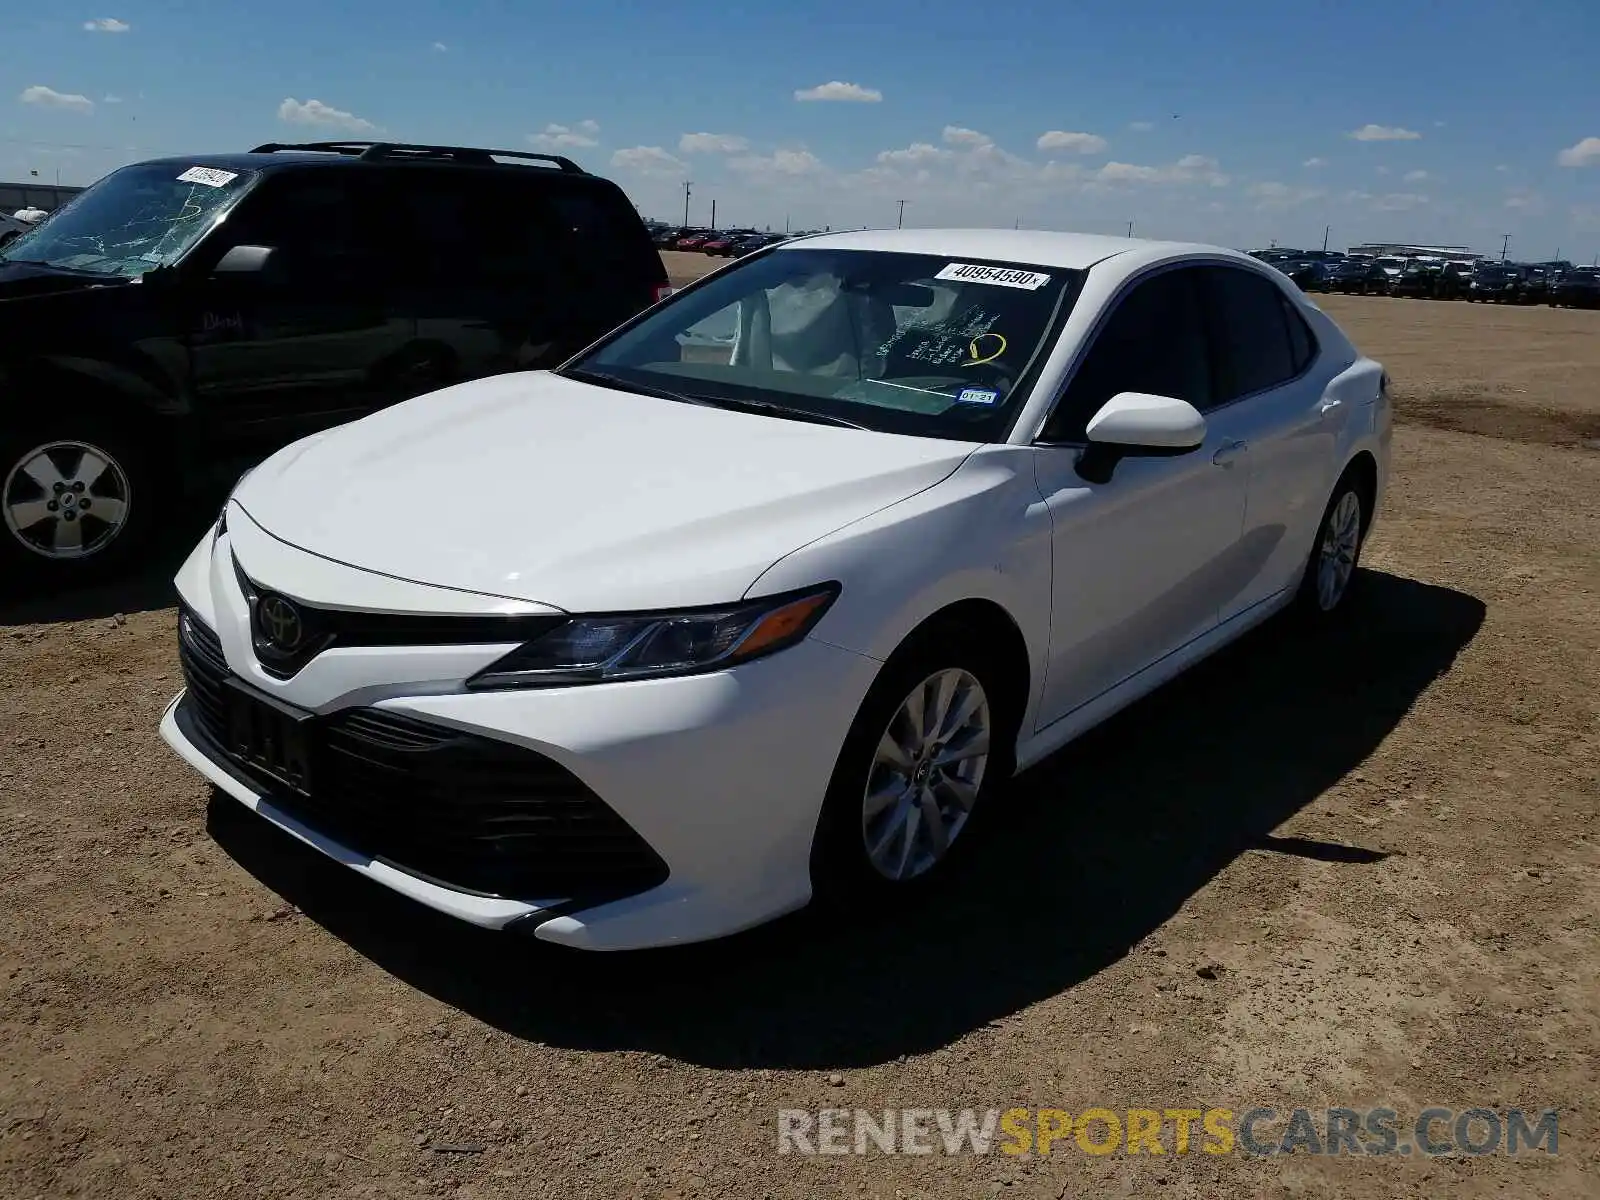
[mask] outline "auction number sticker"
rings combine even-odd
[[[223,187],[237,178],[237,173],[217,169],[196,166],[188,169],[177,177],[178,181],[196,183],[215,188]]]
[[[945,280],[981,283],[1030,290],[1036,290],[1050,281],[1051,275],[1022,270],[995,267],[976,264],[950,263],[941,269],[934,278]]]

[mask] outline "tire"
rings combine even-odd
[[[887,663],[867,695],[843,744],[824,800],[811,855],[814,895],[824,905],[894,904],[921,895],[956,873],[995,810],[994,794],[1011,777],[1022,699],[996,656],[986,651],[963,625],[937,624],[904,645]],[[946,755],[965,746],[974,752],[941,770],[930,755],[941,741],[923,746],[922,767],[911,766],[910,779],[927,781],[918,803],[911,800],[906,769],[890,766],[879,747],[890,739],[917,751],[906,722],[906,707],[916,693],[932,702],[939,688],[954,685],[951,715],[978,702],[968,723],[942,732]],[[938,854],[928,814],[937,812],[947,835],[948,851]],[[868,840],[883,845],[875,864]],[[897,823],[914,809],[909,825]],[[905,828],[912,829],[909,854]],[[882,796],[899,793],[884,806]],[[891,874],[898,866],[904,869],[899,879]],[[975,751],[986,743],[987,754]]]
[[[1335,487],[1322,515],[1294,604],[1301,617],[1324,623],[1349,611],[1351,594],[1356,590],[1359,578],[1359,562],[1367,527],[1370,523],[1367,498],[1355,473],[1347,470]]]
[[[79,420],[68,416],[14,430],[0,431],[0,577],[62,586],[104,578],[128,564],[144,548],[155,525],[159,501],[152,454],[144,442],[113,423],[88,414]]]

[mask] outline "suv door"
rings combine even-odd
[[[1128,457],[1118,463],[1108,482],[1087,482],[1076,471],[1087,422],[1113,394],[1129,391],[1175,396],[1207,411],[1213,396],[1212,367],[1197,268],[1181,267],[1147,275],[1125,292],[1093,337],[1042,432],[1035,458],[1037,481],[1052,519],[1052,597],[1050,651],[1039,712],[1039,727],[1061,719],[1215,628],[1222,603],[1237,591],[1240,573],[1235,556],[1245,504],[1245,463],[1229,438],[1211,429],[1199,450],[1172,457]]]
[[[206,245],[188,336],[197,413],[217,434],[292,437],[359,415],[405,397],[410,391],[403,363],[415,335],[415,321],[393,286],[406,248],[396,244],[374,174],[355,168],[328,168],[270,174],[240,205]],[[227,249],[237,245],[268,245],[276,251],[266,271],[242,276],[204,276]]]
[[[1277,282],[1247,268],[1219,264],[1204,269],[1203,280],[1217,362],[1217,394],[1206,421],[1217,434],[1248,447],[1248,492],[1238,557],[1243,572],[1239,590],[1225,601],[1221,618],[1231,620],[1297,584],[1332,485],[1336,454],[1348,415],[1348,405],[1325,391],[1334,372],[1318,368],[1318,348],[1311,330]]]

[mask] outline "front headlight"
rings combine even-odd
[[[691,674],[718,670],[781,650],[805,638],[837,596],[839,586],[830,583],[806,590],[712,609],[677,610],[654,613],[575,616],[508,654],[466,681],[468,689],[478,690],[584,684]]]

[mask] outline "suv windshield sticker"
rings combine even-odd
[[[196,166],[186,170],[176,177],[179,181],[202,184],[210,187],[221,188],[239,177],[236,173],[217,169]]]
[[[1047,274],[973,264],[949,263],[936,274],[936,279],[990,284],[1035,291],[1049,282],[1051,277]]]

